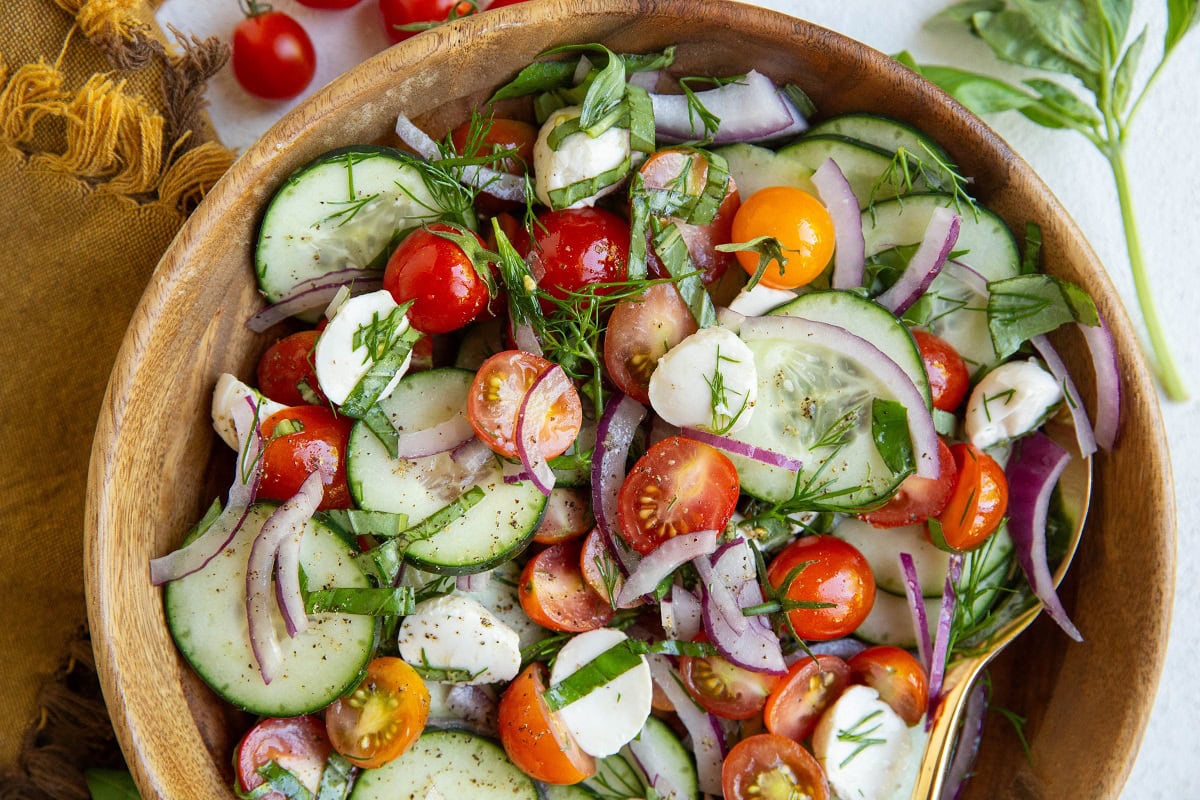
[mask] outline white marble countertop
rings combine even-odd
[[[1128,154],[1135,205],[1157,305],[1178,365],[1194,396],[1200,396],[1200,347],[1193,328],[1199,289],[1175,286],[1174,281],[1193,277],[1200,259],[1200,228],[1190,216],[1200,205],[1200,150],[1195,141],[1200,115],[1200,95],[1193,82],[1200,73],[1200,33],[1194,32],[1177,49],[1130,133]],[[1200,422],[1195,401],[1180,404],[1163,401],[1163,407],[1178,497],[1179,540],[1175,611],[1165,669],[1145,739],[1122,798],[1126,800],[1161,800],[1200,797],[1200,773],[1190,756],[1196,746],[1181,741],[1180,732],[1193,729],[1200,706],[1200,683],[1191,670],[1200,657],[1200,551],[1194,550],[1200,520]],[[1111,177],[1100,155],[1077,134],[1038,128],[1013,111],[989,117],[988,122],[1037,170],[1081,227],[1108,269],[1136,324],[1140,325]],[[763,0],[757,4],[813,21],[868,43],[883,52],[911,51],[920,62],[968,65],[1002,76],[1017,73],[992,59],[984,46],[963,33],[927,30],[923,23],[950,0]],[[376,0],[364,0],[347,12],[320,12],[303,7],[293,0],[274,0],[274,5],[301,20],[313,35],[318,52],[318,70],[313,90],[386,45]],[[293,103],[266,103],[247,96],[235,85],[231,70],[225,70],[210,87],[211,115],[226,143],[241,148],[250,143]],[[165,0],[158,19],[194,33],[228,36],[239,18],[237,3]],[[1166,3],[1138,2],[1131,31],[1148,23],[1151,33],[1144,64],[1157,57]]]

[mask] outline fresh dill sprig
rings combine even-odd
[[[705,84],[717,87],[742,81],[746,77],[741,75],[725,78],[719,78],[700,76],[681,77],[678,82],[685,96],[689,115],[689,126],[693,134],[697,133],[697,120],[702,127],[702,132],[697,138],[697,143],[702,145],[711,142],[720,124],[720,118],[707,108],[697,95],[693,88],[694,84]]]
[[[903,195],[911,193],[922,186],[952,195],[957,212],[961,214],[965,204],[977,220],[979,213],[979,206],[965,189],[970,180],[964,176],[941,154],[922,141],[920,145],[925,154],[918,154],[902,146],[897,149],[892,159],[873,185],[869,196],[868,207],[874,220],[876,201],[884,187],[891,187],[902,205]]]
[[[405,320],[408,305],[395,308],[381,319],[378,311],[373,314],[370,321],[357,327],[352,338],[352,349],[364,348],[366,351],[361,362],[378,361],[388,351],[397,332]]]
[[[838,767],[844,767],[862,752],[872,746],[885,743],[886,739],[869,737],[882,726],[882,722],[876,723],[873,727],[865,728],[871,721],[883,713],[881,708],[864,716],[848,729],[839,729],[836,735],[839,741],[848,742],[856,745],[855,749],[840,763]]]
[[[617,584],[621,576],[617,565],[611,556],[606,552],[598,554],[593,558],[595,566],[604,586],[604,595],[613,610],[617,610]]]

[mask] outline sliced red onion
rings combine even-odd
[[[970,691],[955,746],[954,754],[944,779],[940,800],[957,800],[971,774],[983,734],[983,726],[987,708],[987,691],[982,680]]]
[[[735,632],[723,615],[717,611],[706,584],[701,600],[704,629],[710,641],[714,644],[721,656],[731,663],[751,671],[773,674],[784,674],[787,670],[779,640],[763,616],[745,617],[746,625],[743,631]],[[739,587],[738,600],[747,607],[761,603],[763,599],[761,589],[756,582],[748,582]]]
[[[350,286],[346,285],[342,285],[336,292],[324,310],[323,314],[327,321],[331,321],[341,307],[351,296]]]
[[[641,88],[649,92],[653,92],[656,90],[662,74],[661,70],[648,70],[631,73],[628,77],[628,83]]]
[[[711,558],[716,577],[735,590],[745,582],[757,580],[757,572],[752,547],[744,537],[738,536],[718,548]]]
[[[626,462],[629,448],[636,430],[646,413],[645,407],[630,397],[617,393],[609,400],[598,424],[592,462],[591,483],[593,510],[598,528],[605,539],[606,544],[626,576],[635,569],[639,559],[637,553],[628,547],[617,533],[617,496],[626,473]]]
[[[542,347],[530,323],[526,322],[522,322],[513,327],[513,334],[514,342],[520,350],[542,357],[544,355]]]
[[[958,260],[948,260],[942,269],[950,276],[967,287],[975,294],[986,299],[989,294],[987,286],[987,280],[978,272],[966,264]]]
[[[683,534],[668,539],[643,558],[625,582],[618,595],[617,600],[618,607],[627,608],[636,605],[642,596],[653,591],[661,581],[681,566],[695,558],[707,556],[716,549],[718,532],[714,529],[695,533]]]
[[[491,686],[456,684],[452,686],[447,694],[445,704],[449,711],[470,725],[477,731],[493,736],[498,733],[498,701],[495,690]]]
[[[660,606],[664,630],[669,638],[678,641],[691,641],[702,631],[702,612],[700,600],[691,592],[680,586],[674,585]]]
[[[271,573],[281,542],[305,527],[320,504],[323,494],[322,474],[314,471],[304,481],[296,494],[277,508],[267,520],[252,545],[246,571],[246,604],[249,634],[253,652],[265,684],[270,684],[281,665],[282,655],[271,612],[272,608]],[[285,625],[295,598],[288,597],[280,608],[285,616]],[[289,629],[297,622],[292,618]],[[299,608],[303,608],[302,597]]]
[[[582,83],[591,70],[593,65],[590,59],[585,55],[581,55],[572,78],[574,84],[578,85]]]
[[[483,572],[457,576],[456,579],[456,587],[459,591],[470,592],[477,592],[486,590],[489,586],[492,575],[492,570],[488,570]]]
[[[720,616],[727,627],[737,634],[744,633],[748,626],[748,621],[737,602],[734,590],[717,576],[709,557],[698,557],[693,562],[701,581],[704,590],[703,601],[707,618],[709,610]]]
[[[477,473],[489,460],[493,460],[495,454],[483,441],[476,438],[471,438],[453,449],[450,454],[451,459],[460,467],[471,474]]]
[[[346,269],[333,272],[301,282],[275,303],[268,306],[250,318],[246,323],[247,328],[255,332],[263,332],[286,319],[305,312],[326,309],[342,287],[349,286],[350,293],[355,296],[382,289],[382,274],[376,270]]]
[[[724,752],[724,737],[719,725],[713,716],[701,708],[683,687],[680,677],[665,656],[651,653],[647,658],[653,680],[672,704],[678,717],[690,736],[692,749],[696,759],[698,778],[698,788],[703,792],[720,796],[722,790],[721,769]]]
[[[526,199],[526,186],[524,177],[482,166],[471,165],[458,168],[458,180],[465,185],[479,188],[483,192],[500,199],[523,204]],[[440,158],[441,154],[436,141],[431,138],[402,113],[397,119],[395,132],[404,143],[428,162]]]
[[[279,544],[275,561],[275,591],[277,604],[280,609],[288,636],[294,638],[308,629],[308,620],[299,580],[300,558],[303,540],[304,526],[291,531]]]
[[[789,134],[796,124],[792,110],[771,80],[753,69],[742,80],[696,93],[696,97],[720,122],[712,137],[712,144],[760,141]],[[688,141],[702,138],[705,133],[703,124],[694,113],[685,95],[651,93],[650,97],[653,105],[657,137],[665,141]]]
[[[736,333],[740,332],[741,326],[745,320],[747,315],[743,314],[728,307],[723,306],[717,309],[717,322],[720,326],[728,329]]]
[[[223,534],[220,517],[201,535],[187,545],[164,556],[150,560],[150,575],[152,584],[158,586],[200,571],[232,542],[244,523],[250,506],[254,501],[261,476],[260,455],[263,445],[260,425],[257,420],[257,404],[253,396],[246,396],[246,404],[235,404],[230,413],[238,436],[238,459],[221,518],[236,518],[234,524]]]
[[[537,377],[523,398],[518,411],[516,430],[516,447],[523,466],[537,488],[548,497],[554,487],[555,476],[541,449],[541,428],[554,403],[572,388],[570,380],[560,366],[553,365]]]
[[[1093,431],[1097,445],[1106,450],[1111,450],[1115,445],[1120,426],[1121,386],[1116,346],[1109,328],[1101,315],[1099,326],[1078,325],[1086,341],[1091,357],[1096,378],[1097,404]]]
[[[1097,442],[1081,396],[1073,381],[1065,364],[1055,349],[1043,334],[1030,339],[1030,342],[1045,362],[1048,369],[1058,382],[1067,398],[1068,408],[1072,418],[1077,441],[1081,456],[1086,458],[1097,450]]]
[[[846,637],[838,639],[809,643],[808,648],[813,655],[830,655],[847,661],[869,647],[866,643],[852,637]],[[798,650],[784,658],[789,666],[799,659],[808,657],[808,653],[802,650]]]
[[[900,564],[904,577],[906,597],[910,608],[918,650],[919,658],[927,673],[930,671],[932,662],[932,646],[922,593],[913,558],[910,553],[904,552],[899,555]]]
[[[397,437],[397,445],[398,457],[406,459],[421,458],[456,449],[474,438],[474,430],[465,413],[461,412],[450,419],[426,429],[399,433]]]
[[[793,316],[749,317],[743,325],[741,336],[747,342],[759,339],[783,338],[788,339],[812,339],[841,354],[856,361],[889,389],[893,395],[907,410],[908,424],[916,462],[916,475],[925,478],[936,479],[939,473],[938,436],[930,410],[926,407],[924,398],[903,369],[872,344],[840,327]]]
[[[958,238],[961,225],[961,216],[947,208],[938,208],[932,214],[921,243],[904,271],[890,288],[874,299],[897,316],[901,315],[924,294],[945,263]]]
[[[1051,495],[1071,456],[1044,433],[1035,432],[1017,441],[1014,455],[1007,464],[1006,472],[1009,488],[1009,529],[1021,567],[1035,595],[1042,601],[1049,616],[1075,641],[1083,641],[1082,636],[1070,619],[1058,596],[1046,553],[1046,525]]]
[[[865,272],[865,243],[862,224],[862,215],[857,198],[844,174],[835,161],[830,157],[813,174],[812,181],[833,222],[835,241],[834,267],[831,283],[833,289],[850,289],[862,286]]]
[[[961,576],[963,557],[959,552],[950,556],[940,609],[938,623],[934,638],[929,669],[929,703],[926,724],[927,729],[931,726],[935,711],[941,698],[941,693],[949,652],[949,642],[956,604],[956,586]]]
[[[684,436],[734,454],[756,460],[766,464],[793,472],[798,472],[803,466],[801,461],[792,457],[724,436],[685,426],[681,431]]]
[[[786,92],[777,90],[778,96],[788,113],[791,120],[787,126],[765,138],[780,139],[797,136],[808,129],[808,121]]]

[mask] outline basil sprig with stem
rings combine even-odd
[[[918,65],[907,52],[896,57],[938,85],[979,115],[1013,109],[1046,128],[1073,130],[1092,143],[1107,161],[1115,184],[1135,290],[1144,321],[1157,377],[1169,400],[1183,401],[1189,393],[1174,363],[1153,299],[1133,208],[1126,158],[1127,137],[1139,109],[1171,54],[1186,34],[1200,22],[1200,4],[1195,0],[1166,0],[1166,26],[1160,56],[1148,78],[1137,87],[1136,77],[1147,42],[1147,28],[1128,41],[1133,0],[1062,0],[1053,3],[1034,0],[969,0],[950,7],[938,17],[965,24],[990,47],[1000,60],[1079,81],[1085,90],[1082,94],[1059,82],[1043,78],[1027,79],[1020,87],[992,77],[945,66]]]

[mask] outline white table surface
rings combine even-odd
[[[1200,94],[1193,83],[1200,72],[1200,32],[1193,32],[1176,51],[1131,133],[1127,151],[1135,204],[1156,301],[1179,367],[1195,396],[1200,396],[1200,347],[1194,326],[1199,289],[1191,283],[1200,264],[1200,227],[1192,216],[1200,205],[1200,150],[1195,139],[1200,116]],[[1200,660],[1200,556],[1196,548],[1200,515],[1200,421],[1196,401],[1179,404],[1162,401],[1178,494],[1179,540],[1175,611],[1165,670],[1143,744],[1122,800],[1175,800],[1200,797],[1200,770],[1193,761],[1198,746],[1190,737],[1200,705],[1200,685],[1193,668]],[[1013,111],[990,117],[987,121],[1034,167],[1072,214],[1107,267],[1136,323],[1140,325],[1111,177],[1100,155],[1078,134],[1040,129]],[[928,30],[923,23],[950,0],[765,0],[757,4],[813,21],[858,39],[890,54],[906,48],[921,62],[968,66],[1011,78],[1020,73],[992,60],[985,47],[958,30]],[[386,45],[376,0],[363,0],[350,11],[316,12],[290,0],[274,0],[274,6],[297,17],[313,36],[318,53],[318,70],[313,90]],[[235,84],[231,70],[224,70],[209,87],[210,113],[219,132],[229,146],[245,147],[295,102],[269,103],[248,97]],[[199,35],[217,34],[227,37],[240,17],[234,0],[165,0],[157,18]],[[1138,1],[1132,31],[1148,23],[1151,33],[1143,65],[1156,58],[1166,3]],[[1096,735],[1121,736],[1121,731],[1095,731]]]

